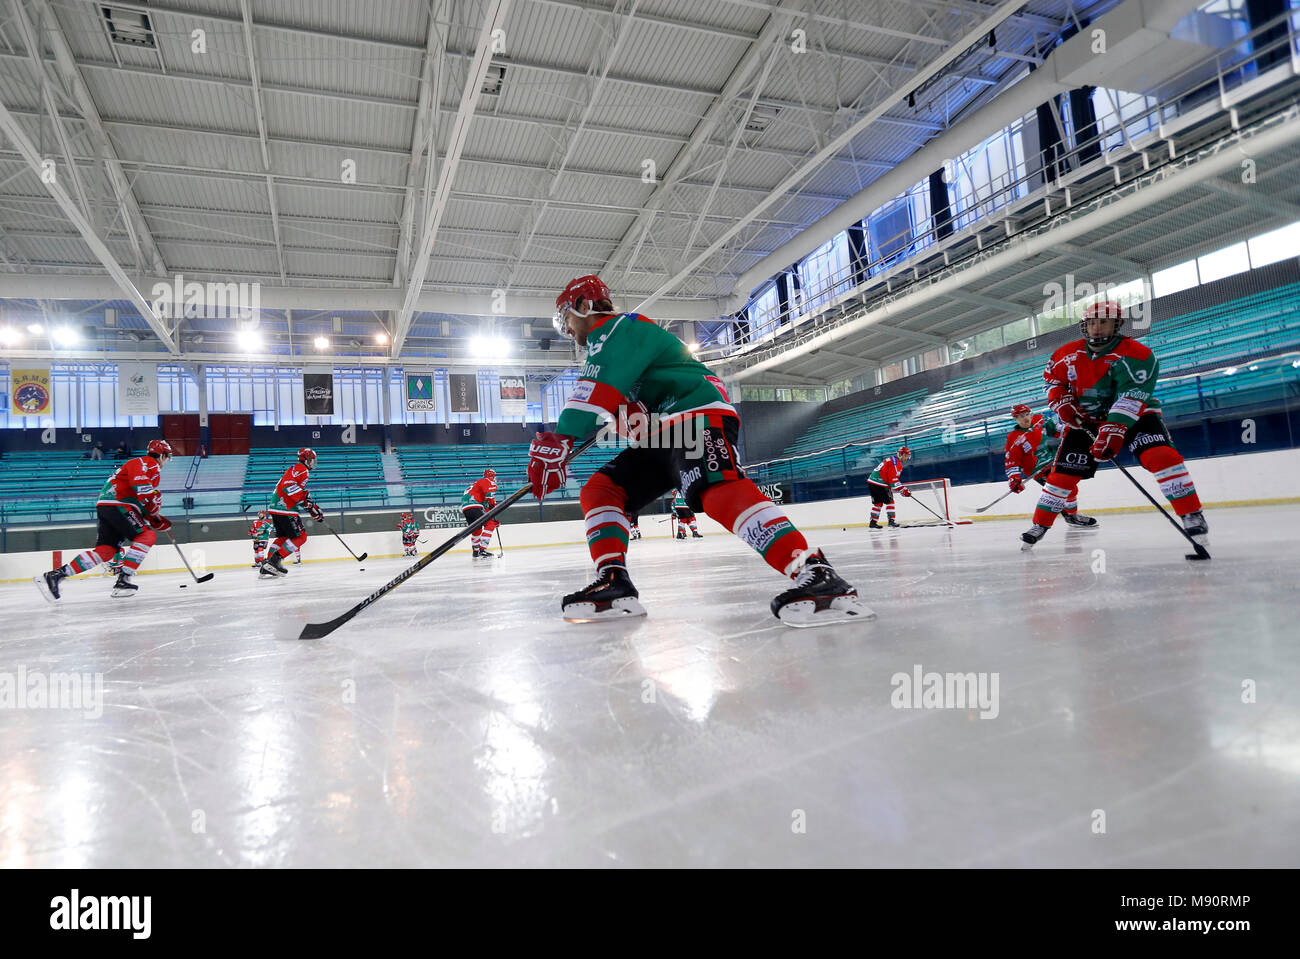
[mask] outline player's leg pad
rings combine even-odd
[[[572,623],[583,623],[647,615],[645,609],[639,602],[639,594],[632,583],[625,568],[614,565],[606,565],[593,583],[583,589],[565,596],[562,602],[562,613],[565,620]]]
[[[794,575],[794,585],[771,600],[772,613],[785,625],[801,628],[818,627],[852,621],[864,621],[876,618],[876,613],[860,601],[856,589],[837,574],[822,552],[818,550],[805,555],[802,566]]]

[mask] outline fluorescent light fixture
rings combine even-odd
[[[58,344],[68,346],[74,345],[80,341],[80,336],[76,330],[68,327],[61,327],[53,330],[53,337]]]
[[[314,345],[317,350],[322,351],[328,350],[330,347],[330,340],[324,336],[317,336],[314,340]]]
[[[6,346],[11,346],[16,343],[21,339],[21,334],[18,330],[11,327],[0,328],[0,343]]]
[[[381,346],[386,345],[389,341],[389,337],[385,332],[381,331],[374,335],[374,340],[376,344]]]
[[[245,352],[251,352],[259,350],[262,345],[262,340],[260,334],[255,330],[241,330],[237,332],[236,340],[238,347]]]
[[[44,332],[44,327],[38,323],[32,323],[27,326],[28,332],[35,336],[41,336]]]

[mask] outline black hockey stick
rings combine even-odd
[[[499,524],[498,524],[495,531],[499,549],[498,554],[498,558],[502,558],[504,555],[504,549],[499,532]]]
[[[484,525],[500,514],[531,491],[531,483],[520,488],[503,501],[458,532],[440,546],[423,557],[414,565],[405,570],[388,583],[381,587],[341,615],[325,623],[307,623],[298,638],[302,640],[323,638],[331,633],[453,548],[458,543],[477,532]],[[573,451],[565,462],[566,466],[595,445],[602,434],[598,433]]]
[[[983,513],[1013,493],[1014,491],[1008,490],[986,506],[974,509],[975,513]],[[1026,483],[1031,482],[1041,475],[1054,464],[1048,463],[1027,478]]]
[[[165,531],[181,558],[183,563],[196,583],[201,584],[213,580],[215,573],[207,573],[201,577],[196,576],[179,545],[169,529]]]
[[[908,498],[913,499],[915,503],[923,508],[937,519],[949,526],[954,526],[951,520],[948,520],[942,517],[914,496],[909,496]]]
[[[1193,554],[1185,554],[1185,558],[1189,560],[1210,560],[1211,556],[1206,548],[1194,540],[1191,536],[1142,485],[1115,457],[1110,461],[1124,474],[1151,504],[1156,508],[1193,547],[1195,551]],[[1084,431],[1095,441],[1097,437],[1089,431]]]
[[[354,559],[359,562],[363,561],[367,558],[368,553],[364,552],[359,556],[353,552],[339,534],[332,529],[328,524],[321,523],[330,533],[334,535]]]

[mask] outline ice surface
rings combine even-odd
[[[1,672],[100,672],[104,679],[102,718],[59,709],[0,709],[0,864],[7,866],[601,864],[650,865],[1300,865],[1300,660],[1297,507],[1212,511],[1212,563],[1186,563],[1184,541],[1154,512],[1106,516],[1095,533],[1057,528],[1030,554],[1018,550],[1023,520],[944,529],[817,531],[813,536],[879,615],[877,621],[815,630],[788,630],[767,609],[783,582],[733,537],[632,543],[632,572],[650,616],[613,625],[568,625],[558,617],[558,597],[592,579],[583,547],[520,549],[490,562],[447,555],[329,638],[312,643],[279,638],[309,619],[332,618],[405,567],[406,560],[303,564],[282,580],[259,582],[251,570],[220,570],[212,583],[180,590],[181,574],[141,576],[138,598],[109,600],[110,579],[81,576],[51,608],[30,584],[0,586]],[[997,718],[981,719],[979,709],[894,708],[892,676],[927,671],[998,674]]]

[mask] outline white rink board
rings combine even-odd
[[[1266,501],[1300,496],[1300,450],[1286,450],[1187,461],[1202,500],[1209,504]],[[785,505],[790,518],[803,529],[845,527],[868,523],[871,504],[869,496]],[[1122,508],[1151,508],[1119,470],[1107,469],[1080,486],[1080,511],[1086,513]],[[585,543],[585,528],[581,520],[503,525],[500,536],[507,549]],[[184,548],[192,564],[214,569],[247,566],[253,560],[250,540],[207,542]],[[953,486],[950,507],[954,518],[965,519],[975,515],[973,510],[1007,491],[1006,482]],[[50,565],[50,552],[0,554],[0,582],[29,578]],[[376,557],[401,555],[400,537],[395,531],[348,534],[340,530],[355,553],[366,552]],[[340,559],[352,561],[337,539],[307,519],[308,541],[303,554],[307,561]],[[1040,488],[1035,482],[1020,494],[1012,494],[985,513],[984,517],[1030,517]],[[184,570],[165,533],[159,535],[159,542],[144,561],[143,572]],[[640,527],[646,538],[668,537],[670,526],[664,513],[641,516]],[[423,531],[427,543],[419,547],[422,554],[456,533],[455,529]],[[726,533],[722,526],[703,514],[697,514],[698,529],[705,535]],[[1163,505],[1157,485],[1142,468],[1135,466],[1128,468]],[[469,554],[466,541],[450,552]],[[901,517],[910,506],[899,496]],[[64,551],[65,562],[75,554]]]

